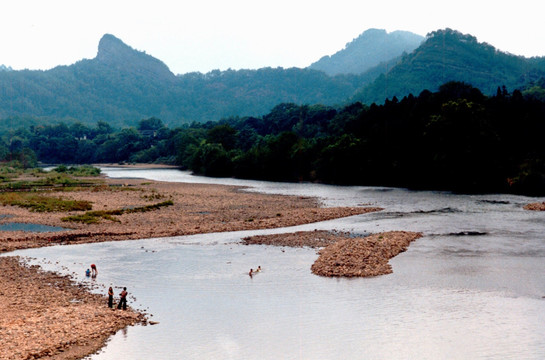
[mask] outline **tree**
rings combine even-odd
[[[114,131],[112,127],[106,122],[101,120],[97,122],[96,129],[95,131],[97,135],[105,135],[112,134]]]
[[[227,124],[218,125],[209,130],[207,134],[207,142],[213,144],[220,144],[224,149],[228,151],[234,149],[237,142],[236,132],[237,131]]]
[[[197,149],[193,155],[193,161],[190,167],[196,172],[208,176],[216,177],[223,176],[230,176],[232,172],[232,164],[229,156],[221,144],[216,144],[204,143]]]
[[[152,118],[144,119],[140,120],[137,127],[139,131],[155,131],[160,129],[164,127],[164,126],[163,122],[159,119],[154,117],[150,117]]]

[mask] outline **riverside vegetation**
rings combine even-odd
[[[359,185],[373,185],[488,193],[513,193],[535,195],[545,195],[545,150],[541,144],[545,134],[545,101],[540,98],[537,85],[523,92],[516,90],[511,93],[504,87],[499,87],[495,96],[487,96],[467,83],[451,82],[443,85],[437,92],[423,91],[418,96],[408,95],[401,99],[393,98],[382,105],[356,103],[338,108],[321,105],[280,104],[263,117],[234,117],[215,122],[199,123],[171,129],[158,118],[142,119],[137,126],[116,130],[104,122],[98,122],[94,128],[79,123],[46,125],[11,130],[4,135],[0,150],[0,158],[20,163],[24,167],[32,166],[38,161],[49,163],[69,163],[130,162],[175,164],[198,174],[278,181],[312,181],[336,184]]]

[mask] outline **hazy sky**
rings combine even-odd
[[[276,67],[306,67],[324,55],[330,55],[341,49],[350,41],[369,28],[411,31],[421,35],[447,27],[476,36],[479,41],[488,43],[503,51],[526,56],[545,56],[545,29],[543,25],[544,0],[493,1],[465,0],[447,1],[429,0],[372,0],[310,0],[197,0],[193,1],[139,0],[124,1],[112,0],[7,0],[0,3],[0,63],[16,69],[46,69],[59,65],[68,65],[82,59],[96,57],[98,43],[103,34],[111,33],[132,47],[145,52],[163,61],[176,74],[194,71],[207,72],[214,69]]]

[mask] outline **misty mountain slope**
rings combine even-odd
[[[375,29],[369,29],[361,34],[359,37],[346,44],[345,48],[330,56],[325,56],[309,66],[310,69],[321,70],[331,76],[339,74],[361,74],[382,63],[385,63],[399,57],[405,52],[411,52],[419,46],[425,38],[412,32],[400,31],[395,31],[388,34],[385,30]]]
[[[86,121],[106,120],[115,123],[122,119],[138,119],[162,113],[160,104],[169,96],[168,87],[175,83],[176,78],[162,62],[142,52],[133,49],[111,35],[106,35],[100,40],[97,56],[90,60],[82,60],[70,66],[60,66],[47,71],[13,71],[0,73],[0,117],[17,116],[27,116],[65,118],[74,118]]]
[[[112,35],[107,34],[100,40],[97,56],[92,59],[82,60],[70,66],[60,66],[47,71],[0,71],[0,118],[19,116],[65,119],[77,119],[85,123],[94,123],[102,119],[116,126],[133,125],[143,118],[158,117],[168,124],[175,126],[196,121],[218,120],[223,117],[264,114],[280,102],[337,104],[349,97],[364,83],[365,77],[353,75],[329,76],[319,71],[308,69],[273,69],[213,71],[207,74],[193,73],[175,76],[164,63],[143,52],[135,50]]]
[[[378,76],[376,80],[361,89],[352,99],[368,103],[382,103],[386,99],[395,96],[400,98],[409,94],[417,95],[423,90],[437,91],[440,85],[450,81],[462,81],[480,89],[486,94],[494,94],[498,86],[505,86],[511,91],[522,86],[530,81],[534,81],[545,75],[545,58],[526,58],[505,53],[497,50],[491,45],[484,43],[479,43],[475,37],[449,29],[432,32],[423,44],[410,54],[404,56],[395,67],[386,73]]]
[[[382,62],[360,74],[342,74],[331,76],[322,71],[309,68],[265,68],[254,70],[232,70],[174,75],[163,62],[143,52],[135,50],[112,35],[106,34],[100,41],[96,57],[46,71],[0,71],[0,119],[10,119],[11,123],[19,118],[30,124],[40,121],[78,120],[89,125],[103,119],[115,127],[136,125],[139,120],[156,117],[171,127],[194,122],[214,121],[229,117],[264,115],[280,103],[337,105],[355,101],[382,103],[387,98],[419,93],[425,89],[433,91],[447,81],[464,81],[490,94],[499,86],[506,85],[510,91],[545,76],[545,58],[526,58],[503,53],[486,44],[478,43],[474,37],[448,29],[431,33],[422,45],[409,54]]]

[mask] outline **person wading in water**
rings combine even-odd
[[[92,274],[93,277],[97,275],[98,273],[97,269],[95,264],[91,264],[91,268]]]

